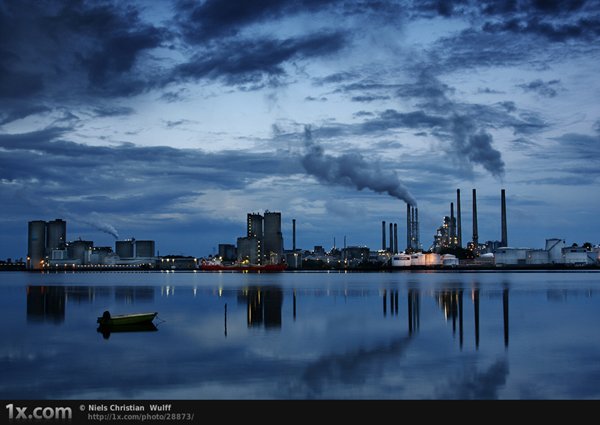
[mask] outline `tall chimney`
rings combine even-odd
[[[394,249],[393,253],[398,253],[398,238],[397,223],[394,223]]]
[[[390,222],[389,225],[389,251],[392,252],[393,250],[393,242],[394,244],[393,235],[393,223]]]
[[[293,246],[292,248],[295,253],[296,249],[296,219],[294,219],[292,220],[293,234]]]
[[[501,240],[501,247],[508,247],[507,234],[507,225],[506,208],[505,189],[502,189],[501,192]]]
[[[406,248],[408,251],[411,247],[411,220],[411,208],[410,204],[407,203],[407,241]]]
[[[416,234],[415,223],[416,225],[415,216],[415,207],[411,208],[411,248],[415,250],[415,242]]]
[[[478,233],[477,212],[476,190],[477,189],[472,189],[473,207],[472,205],[473,211],[473,234],[472,239],[474,247],[474,251],[478,249]]]
[[[415,245],[414,247],[415,249],[419,249],[420,243],[419,226],[418,209],[418,208],[415,208],[414,211],[415,211],[414,224]]]
[[[461,216],[461,206],[460,193],[460,189],[457,189],[457,241],[458,247],[462,247],[462,235]]]
[[[384,221],[382,221],[382,250],[385,251],[386,249],[386,222]]]
[[[450,218],[449,235],[450,239],[449,244],[451,246],[455,246],[455,239],[456,235],[455,222],[456,224],[454,213],[454,204],[452,201],[450,204],[450,211],[451,213]]]

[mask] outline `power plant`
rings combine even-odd
[[[28,222],[27,260],[26,268],[30,270],[103,266],[147,266],[151,268],[170,269],[182,268],[212,270],[200,267],[212,261],[219,262],[228,267],[240,264],[257,266],[262,270],[278,271],[287,268],[332,269],[350,268],[369,269],[416,267],[489,267],[566,265],[573,266],[600,265],[600,247],[589,244],[568,247],[563,239],[547,238],[544,249],[521,248],[508,246],[508,220],[506,191],[503,187],[500,192],[500,240],[488,240],[484,243],[480,243],[477,191],[472,188],[472,231],[471,240],[463,244],[461,190],[456,188],[456,199],[449,202],[448,215],[443,216],[442,222],[433,237],[433,243],[429,249],[423,250],[420,239],[419,209],[412,204],[406,203],[406,248],[400,253],[398,222],[381,220],[381,249],[374,251],[365,246],[347,246],[345,234],[343,250],[335,246],[335,236],[333,248],[328,251],[318,245],[311,251],[297,248],[297,222],[295,218],[291,221],[292,243],[291,249],[284,250],[280,212],[247,213],[246,236],[237,238],[237,244],[219,244],[219,256],[210,256],[199,263],[197,258],[180,256],[155,257],[155,242],[151,240],[137,240],[133,238],[115,241],[115,249],[108,247],[95,247],[93,241],[81,239],[67,242],[66,223],[62,218],[51,221],[36,220]]]

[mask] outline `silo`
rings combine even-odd
[[[47,223],[47,232],[46,251],[47,255],[51,255],[51,251],[57,249],[63,249],[66,241],[66,222],[61,219],[57,219]]]
[[[115,249],[116,253],[121,259],[126,258],[134,258],[134,240],[125,240],[123,241],[116,241],[115,245]]]
[[[42,268],[42,261],[45,255],[46,239],[46,221],[37,220],[35,221],[29,221],[28,226],[28,263],[27,267],[30,269],[38,270]]]
[[[142,258],[154,257],[155,247],[155,241],[151,240],[136,240],[136,257],[144,257]]]

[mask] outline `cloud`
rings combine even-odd
[[[290,0],[258,0],[251,2],[225,2],[218,0],[208,0],[199,4],[192,1],[181,1],[177,3],[178,21],[186,40],[193,44],[200,43],[205,43],[211,39],[237,36],[243,28],[252,24],[265,21],[276,20],[282,17],[307,11],[314,12],[327,7],[331,2],[335,4],[336,0],[310,0],[306,1]]]
[[[545,82],[540,79],[535,80],[527,83],[516,85],[526,92],[534,92],[542,96],[547,97],[555,97],[557,94],[556,87],[558,87],[560,83],[560,80],[552,80]]]
[[[391,96],[379,95],[363,95],[361,96],[354,96],[350,99],[355,102],[371,102],[379,100],[389,100]]]
[[[289,61],[308,59],[332,54],[337,52],[346,45],[346,36],[340,32],[323,32],[295,38],[279,39],[264,38],[258,39],[240,39],[225,41],[216,48],[210,49],[197,55],[191,60],[176,67],[173,72],[171,77],[173,81],[181,81],[207,79],[212,80],[219,80],[228,85],[237,85],[251,83],[260,83],[270,78],[272,83],[286,74],[283,65]]]

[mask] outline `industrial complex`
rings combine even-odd
[[[400,252],[398,234],[398,223],[381,221],[381,249],[373,250],[365,246],[346,246],[346,237],[341,248],[334,243],[330,251],[316,245],[312,250],[296,248],[296,219],[292,219],[292,247],[286,250],[281,229],[282,217],[281,212],[247,213],[246,233],[236,239],[236,244],[220,243],[217,254],[201,258],[177,255],[157,256],[155,240],[137,240],[133,238],[115,241],[115,246],[94,246],[93,240],[67,240],[67,223],[62,218],[51,221],[36,220],[28,222],[28,252],[25,267],[29,270],[77,270],[125,268],[169,270],[215,270],[215,264],[231,267],[235,265],[253,266],[260,270],[337,269],[378,270],[436,268],[515,268],[600,267],[600,247],[589,244],[568,246],[563,238],[547,238],[543,249],[511,247],[508,242],[506,191],[502,189],[500,194],[501,226],[501,240],[480,242],[478,234],[477,199],[476,189],[472,189],[472,233],[470,241],[464,243],[463,238],[461,203],[461,191],[457,188],[455,201],[450,202],[449,215],[442,218],[441,225],[436,229],[431,246],[424,250],[420,236],[418,208],[406,204],[406,247]]]

